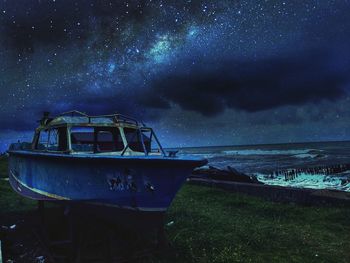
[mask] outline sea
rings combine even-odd
[[[241,172],[250,176],[254,176],[260,181],[266,184],[302,188],[325,189],[332,189],[350,192],[350,141],[340,142],[323,142],[301,143],[275,144],[239,146],[192,147],[188,148],[179,148],[179,155],[191,155],[200,156],[208,159],[208,166],[212,166],[221,169],[226,169],[230,166]]]

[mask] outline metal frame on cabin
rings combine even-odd
[[[35,144],[39,142],[39,135],[41,131],[49,129],[49,135],[52,129],[60,127],[67,127],[67,133],[68,151],[56,151],[59,152],[70,153],[72,152],[70,140],[70,131],[69,127],[72,127],[76,125],[82,126],[99,127],[98,123],[92,123],[91,120],[101,118],[109,118],[113,120],[113,124],[105,124],[101,126],[122,128],[121,124],[125,124],[132,127],[137,131],[133,136],[130,141],[125,138],[126,144],[121,152],[120,156],[124,156],[128,148],[132,151],[130,144],[135,138],[135,136],[139,135],[142,143],[143,152],[147,157],[150,152],[147,151],[142,132],[150,132],[150,143],[153,137],[156,142],[161,153],[165,158],[167,155],[162,146],[155,133],[152,128],[148,127],[142,122],[139,121],[134,118],[121,114],[117,114],[101,115],[91,116],[77,110],[73,110],[61,114],[54,118],[48,118],[49,113],[44,113],[44,117],[40,121],[41,125],[37,129],[33,139],[32,148],[34,149]],[[88,118],[88,122],[84,124],[85,123],[68,123],[57,125],[51,125],[50,127],[50,122],[59,117],[64,117],[62,116],[75,117],[83,117]],[[39,150],[41,151],[52,152],[48,150]],[[97,143],[94,139],[94,145]],[[140,126],[140,122],[142,124],[142,126]],[[115,126],[114,124],[120,124]]]

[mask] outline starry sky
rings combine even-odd
[[[37,121],[45,110],[54,114],[73,109],[95,114],[119,112],[137,117],[155,128],[165,146],[200,146],[339,140],[350,140],[350,1],[335,0],[275,1],[270,0],[252,1],[220,0],[216,1],[172,0],[167,1],[45,0],[0,0],[0,151],[4,151],[10,142],[30,138]]]

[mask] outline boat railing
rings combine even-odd
[[[75,110],[74,110],[72,111],[65,112],[59,115],[60,116],[68,116],[73,117],[77,116],[81,117],[85,117],[88,119],[88,123],[92,123],[90,122],[94,119],[103,118],[107,118],[111,119],[116,123],[129,123],[138,126],[141,124],[144,126],[146,125],[141,121],[141,122],[134,118],[123,114],[115,113],[117,114],[99,115],[88,115],[82,112]]]
[[[59,115],[59,117],[65,116],[76,117],[83,117],[88,119],[88,123],[92,123],[92,119],[104,118],[108,118],[112,119],[116,123],[127,123],[132,124],[137,126],[136,132],[132,135],[131,140],[128,140],[127,144],[121,153],[121,157],[125,154],[128,149],[132,150],[131,145],[135,139],[136,136],[139,136],[142,146],[143,151],[146,156],[150,153],[152,153],[152,149],[151,147],[153,137],[158,147],[159,152],[166,158],[167,155],[159,141],[155,133],[152,128],[146,127],[144,123],[139,121],[132,117],[126,115],[120,114],[98,115],[92,116],[82,112],[75,110],[71,111],[65,112]],[[150,144],[150,149],[147,149],[143,132],[150,132],[149,138]]]

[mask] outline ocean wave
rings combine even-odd
[[[309,149],[295,150],[287,150],[289,149],[283,150],[271,150],[251,149],[248,149],[244,150],[230,150],[222,151],[223,154],[230,155],[291,155],[302,158],[309,157],[317,156],[320,152],[320,150]]]
[[[300,158],[312,158],[323,157],[323,155],[319,154],[303,153],[301,154],[297,154],[293,155],[293,157]]]
[[[252,149],[246,150],[228,150],[217,152],[189,153],[183,152],[178,155],[190,155],[199,156],[204,158],[211,159],[218,157],[222,157],[243,156],[272,156],[276,155],[289,156],[293,158],[311,158],[309,159],[316,158],[326,157],[320,150],[309,149],[297,150],[264,150],[258,149],[250,150]]]
[[[196,156],[210,159],[218,156],[217,154],[211,153],[180,153],[177,155],[182,156],[187,156],[191,155],[192,156]]]
[[[330,176],[322,174],[312,174],[302,173],[291,180],[285,180],[285,176],[281,176],[271,177],[270,175],[262,174],[256,174],[256,178],[260,181],[264,183],[269,185],[273,185],[289,187],[303,188],[322,189],[332,189],[345,191],[350,192],[350,182],[342,177],[334,176]]]

